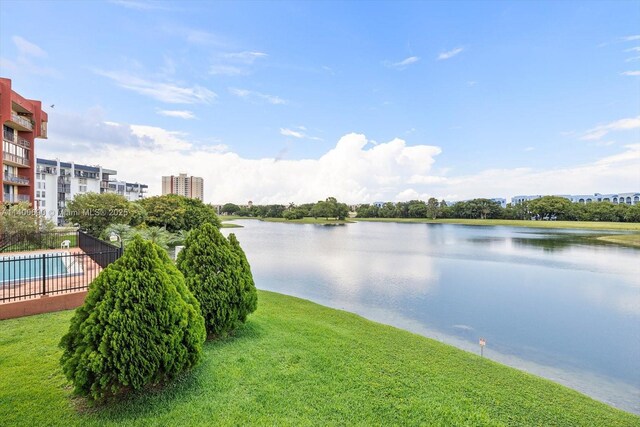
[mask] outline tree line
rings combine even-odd
[[[344,203],[339,203],[335,197],[329,197],[323,201],[319,201],[315,203],[309,203],[297,205],[292,203],[287,206],[283,205],[254,205],[247,207],[242,207],[232,203],[228,203],[222,206],[221,213],[228,215],[235,215],[247,217],[266,218],[283,218],[290,220],[301,219],[305,217],[324,218],[333,218],[341,220],[347,218],[349,214],[349,207]]]
[[[596,221],[627,222],[640,222],[640,205],[615,204],[608,202],[574,203],[564,197],[556,196],[545,196],[540,198],[516,204],[508,204],[503,208],[500,203],[489,199],[480,198],[449,204],[431,197],[427,202],[419,200],[394,203],[389,202],[382,205],[362,204],[356,210],[358,218],[425,218],[436,219],[441,218],[464,219],[504,219],[539,220]]]

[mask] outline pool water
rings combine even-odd
[[[45,277],[64,275],[68,274],[68,270],[65,262],[70,256],[70,252],[57,252],[55,253],[43,253],[28,255],[8,256],[0,257],[0,278],[2,283],[8,283],[35,280],[43,277],[43,263],[45,270]],[[43,256],[45,257],[43,262]]]

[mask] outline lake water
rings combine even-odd
[[[486,340],[485,357],[546,377],[625,410],[640,414],[640,250],[603,244],[585,238],[590,231],[434,224],[359,223],[338,226],[298,225],[245,220],[236,222],[245,228],[223,230],[224,234],[235,233],[247,254],[258,288],[296,296],[428,336],[478,354],[480,336]]]

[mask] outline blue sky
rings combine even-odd
[[[27,97],[41,99],[50,109],[50,139],[38,145],[38,155],[103,165],[120,170],[120,178],[147,182],[158,192],[161,175],[182,172],[204,175],[208,201],[304,202],[333,194],[350,202],[432,197],[463,198],[478,196],[507,197],[518,194],[640,191],[640,3],[636,2],[178,2],[147,2],[138,0],[75,2],[3,1],[0,5],[0,74],[13,80],[14,89]]]

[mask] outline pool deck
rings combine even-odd
[[[75,259],[81,262],[80,271],[76,274],[68,274],[56,276],[49,276],[43,281],[42,277],[28,281],[12,281],[7,284],[0,282],[0,311],[3,304],[14,303],[18,301],[27,301],[57,295],[81,292],[85,292],[88,286],[103,269],[88,256],[82,256]],[[0,253],[0,257],[32,255],[36,254],[68,252],[73,255],[86,255],[79,247],[71,248],[59,248],[48,250]]]

